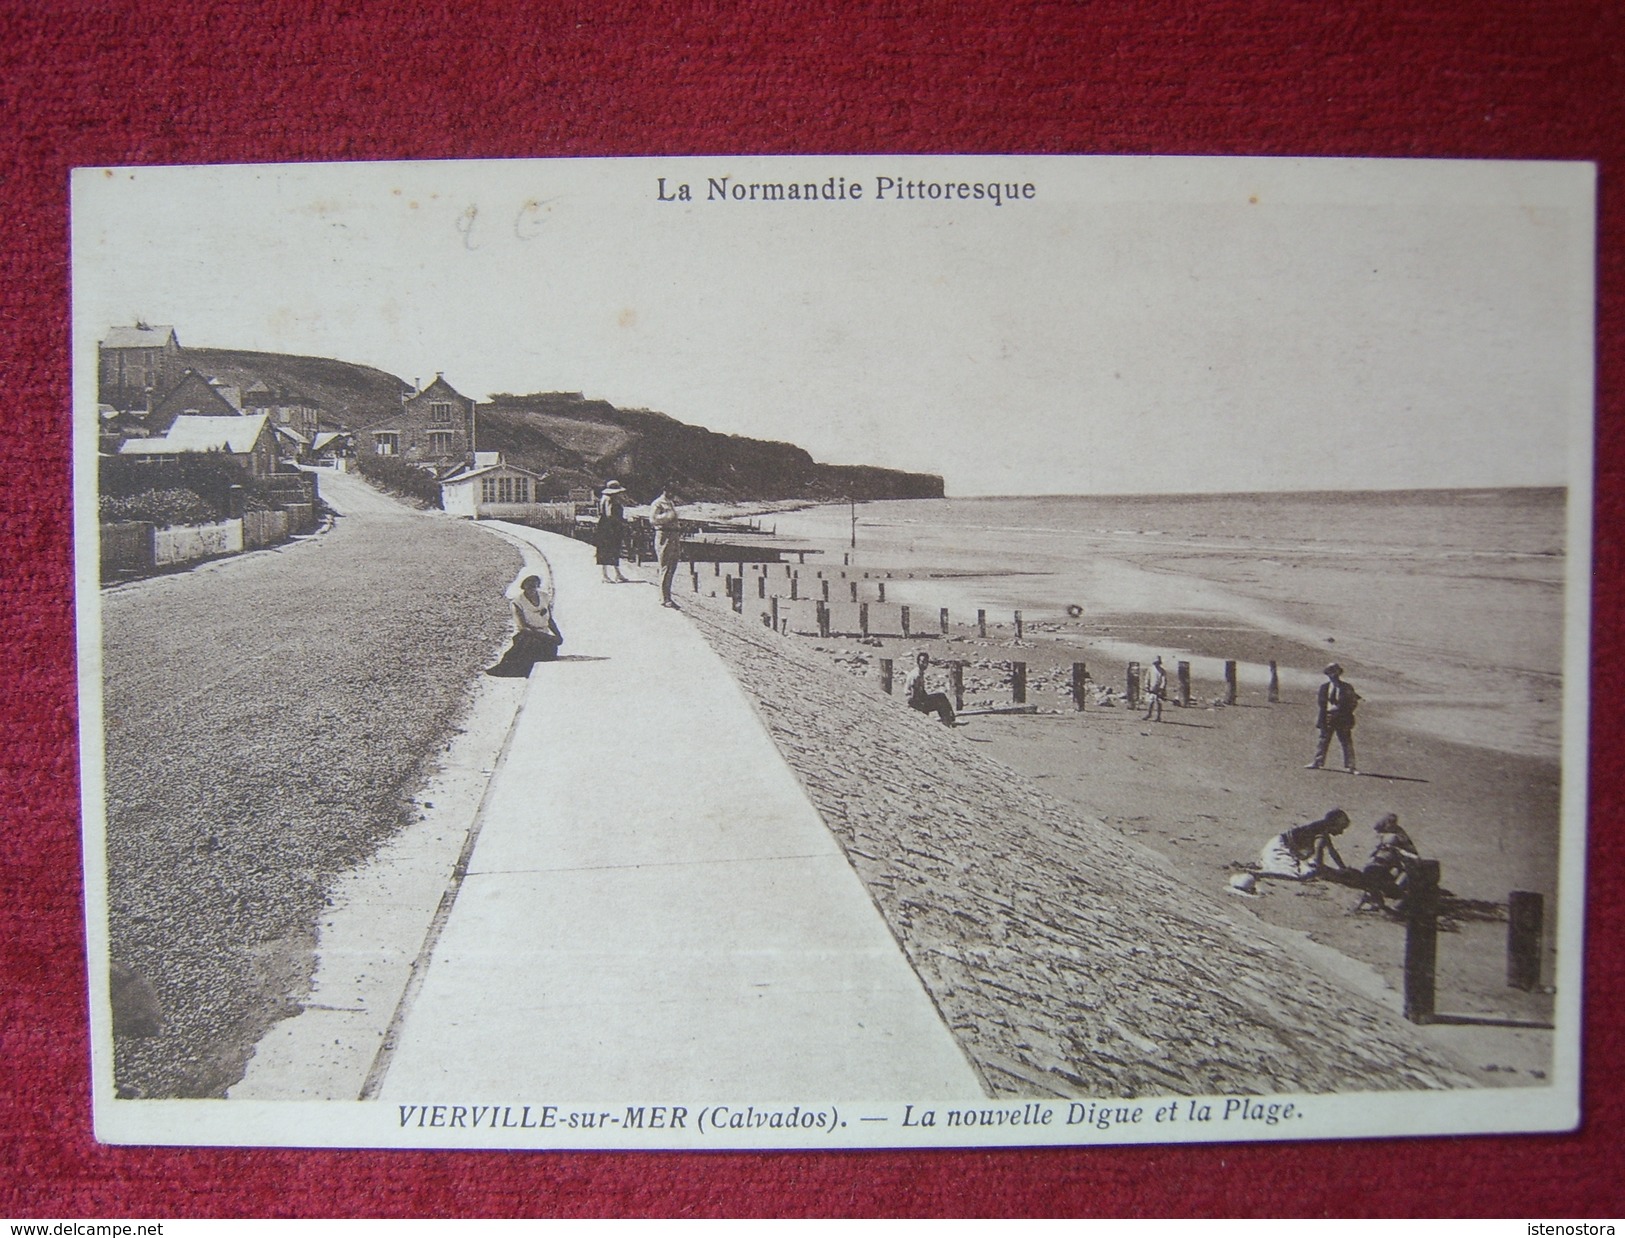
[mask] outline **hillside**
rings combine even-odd
[[[509,461],[549,475],[555,489],[598,484],[615,476],[641,501],[652,497],[663,484],[673,484],[688,499],[702,501],[801,499],[820,501],[942,497],[941,477],[863,466],[821,464],[792,444],[715,433],[647,409],[624,409],[574,393],[538,393],[526,395],[499,394],[477,407],[478,448],[502,452]],[[398,409],[400,397],[412,384],[375,368],[332,359],[236,350],[184,348],[183,363],[227,384],[246,388],[258,379],[275,389],[293,391],[314,399],[331,420],[357,431]]]
[[[260,380],[273,388],[311,397],[331,420],[352,429],[362,429],[377,418],[399,410],[401,393],[411,391],[410,383],[373,367],[325,358],[225,349],[183,348],[182,363],[225,384],[245,388]]]

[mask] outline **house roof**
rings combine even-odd
[[[493,464],[456,474],[442,479],[442,484],[457,484],[492,473],[504,472],[521,474],[535,480],[544,480],[547,474],[534,472],[519,466],[508,464]]]
[[[315,450],[320,450],[334,442],[353,438],[353,435],[346,431],[335,432],[325,431],[317,434],[312,441],[312,445]]]
[[[238,417],[178,416],[164,437],[127,441],[120,450],[124,454],[178,454],[223,451],[235,454],[248,454],[268,423],[265,413]]]
[[[157,326],[138,324],[133,326],[115,326],[110,328],[107,337],[101,343],[102,348],[163,348],[175,334],[174,326]]]
[[[273,432],[277,435],[287,438],[303,446],[307,446],[309,441],[305,436],[290,427],[273,424]]]

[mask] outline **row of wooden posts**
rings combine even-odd
[[[1407,927],[1404,958],[1404,1016],[1417,1024],[1483,1025],[1550,1029],[1553,1025],[1545,1021],[1444,1013],[1437,1010],[1436,973],[1440,886],[1440,866],[1437,860],[1421,860],[1412,875],[1406,897]],[[1544,897],[1537,892],[1513,891],[1508,896],[1507,987],[1533,992],[1540,983],[1544,922]]]
[[[1132,660],[1126,667],[1124,696],[1128,708],[1138,708],[1143,702],[1143,666]],[[826,639],[832,634],[829,578],[822,578],[822,597],[813,599],[819,636]],[[1082,662],[1073,662],[1070,694],[1075,710],[1084,711],[1086,700],[1087,666]],[[723,577],[725,593],[736,613],[744,612],[745,576],[729,574]],[[1176,663],[1177,701],[1188,708],[1192,703],[1190,662],[1181,660]],[[759,599],[770,601],[769,622],[775,633],[782,629],[778,595],[766,594],[766,570],[756,575]],[[1234,705],[1238,697],[1238,661],[1224,661],[1224,704]],[[1026,663],[1011,662],[1013,704],[1026,704]],[[945,661],[954,689],[956,708],[963,708],[963,662]],[[1267,699],[1271,703],[1279,703],[1279,675],[1276,661],[1268,662],[1269,676]],[[890,693],[893,675],[892,659],[879,659],[883,691]],[[870,636],[868,603],[858,603],[859,637]],[[912,636],[911,607],[899,606],[902,637]],[[938,609],[939,634],[946,636],[950,628],[949,608]],[[987,636],[987,610],[978,608],[976,626],[980,639]],[[1019,610],[1013,612],[1014,633],[1019,640],[1024,632],[1023,614]],[[785,565],[791,584],[790,600],[797,600],[797,577],[789,564]],[[700,589],[698,568],[691,563],[691,582],[696,593]],[[851,599],[857,600],[858,582],[849,580]],[[722,577],[721,564],[714,564],[715,574]],[[877,582],[884,602],[884,582]]]

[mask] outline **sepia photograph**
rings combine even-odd
[[[93,1089],[97,1138],[115,1144],[441,1148],[880,1148],[1214,1142],[1570,1130],[1579,1124],[1591,560],[1596,183],[1590,163],[1256,158],[722,157],[80,168],[72,175],[74,534]]]

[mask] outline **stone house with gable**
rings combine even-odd
[[[377,454],[395,456],[414,464],[444,468],[464,465],[471,460],[476,449],[475,401],[458,392],[439,373],[428,386],[410,394],[403,393],[400,412],[377,420],[365,432],[365,449]]]
[[[174,326],[157,326],[138,321],[132,326],[113,326],[98,347],[98,400],[121,412],[146,408],[153,392],[164,391],[182,369],[181,348]]]

